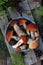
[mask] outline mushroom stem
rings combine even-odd
[[[31,31],[31,38],[34,39],[34,33],[35,32]]]
[[[23,40],[21,39],[16,43],[17,44],[12,46],[13,48],[17,48],[19,46],[23,43]]]
[[[35,32],[35,37],[39,37],[39,33],[37,32]]]
[[[29,30],[26,31],[28,35],[30,35]]]
[[[26,45],[24,45],[19,47],[22,49],[25,49],[26,47]]]
[[[14,30],[15,30],[19,37],[21,37],[21,35],[26,35],[19,27],[16,23],[14,26]]]
[[[24,22],[23,26],[26,30],[26,24]]]
[[[12,36],[11,38],[15,39],[17,42],[20,38],[16,36]]]
[[[30,35],[29,30],[26,29],[26,24],[24,22],[23,26],[26,30],[27,34]]]
[[[30,44],[33,40],[32,39],[28,39],[27,45],[28,44]]]

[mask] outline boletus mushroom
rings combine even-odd
[[[26,19],[22,18],[21,18],[18,23],[20,27],[21,26],[23,25],[23,26],[26,30],[26,24],[24,24],[28,21]]]
[[[11,30],[6,33],[6,38],[9,43],[13,34],[13,30]]]
[[[30,30],[31,36],[32,38],[37,37],[39,37],[38,28],[36,24],[31,23],[29,24],[28,24],[26,28],[29,33]],[[36,33],[36,31],[37,31],[37,32]]]

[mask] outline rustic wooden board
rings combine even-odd
[[[26,64],[26,65],[30,65],[33,64],[37,62],[37,59],[33,50],[27,53],[27,55],[25,56],[25,60],[24,60]],[[0,28],[1,28],[3,34],[5,39],[5,30],[6,30],[6,25],[8,24],[8,21],[6,17],[5,21],[0,20]],[[11,53],[14,53],[16,51],[8,44],[7,41],[5,40],[8,49],[8,48],[9,52],[11,54]],[[19,15],[16,12],[13,14],[9,11],[10,15],[12,19],[19,17]],[[12,59],[14,59],[14,57],[11,57]],[[15,15],[13,16],[13,15]],[[15,14],[16,13],[16,14]],[[15,17],[14,16],[15,16]],[[31,18],[30,18],[31,19]],[[3,25],[4,24],[4,25]]]

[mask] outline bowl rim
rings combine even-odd
[[[34,22],[29,18],[23,17],[20,17],[13,19],[9,22],[8,23],[5,30],[5,37],[6,43],[7,43],[14,49],[16,48],[14,48],[10,45],[6,39],[6,35],[7,29],[10,23],[14,20],[18,20],[23,18],[30,21],[30,22],[35,24],[35,22]],[[29,49],[25,49],[23,50],[19,51],[21,52],[26,52],[31,50]]]

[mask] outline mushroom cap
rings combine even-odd
[[[32,23],[31,23],[27,25],[26,29],[30,31],[37,31],[38,29],[37,25]]]
[[[9,43],[13,34],[13,30],[11,30],[7,32],[6,37],[6,38]]]
[[[27,40],[28,40],[26,36],[21,36],[22,41],[23,39],[23,44],[27,44]]]
[[[23,18],[20,19],[18,24],[20,25],[18,26],[22,26],[25,22],[26,24],[27,20]]]
[[[36,49],[39,45],[39,41],[37,40],[32,41],[29,45],[29,48],[32,49]]]
[[[16,22],[18,21],[13,20],[10,24],[11,27],[15,25],[14,24],[18,23]]]

